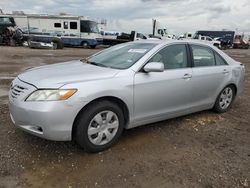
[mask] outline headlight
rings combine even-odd
[[[54,101],[65,100],[71,97],[77,90],[75,89],[63,89],[55,90],[57,89],[52,89],[50,90],[38,90],[33,92],[26,100],[27,101]]]

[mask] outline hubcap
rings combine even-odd
[[[222,109],[227,109],[231,103],[233,98],[233,92],[231,88],[229,87],[228,87],[224,89],[220,96],[220,100],[219,104]]]
[[[92,143],[95,145],[102,145],[106,144],[112,140],[115,136],[119,127],[119,121],[117,116],[114,112],[110,111],[102,111],[95,115],[93,119],[91,120],[89,125],[88,128],[88,137],[91,143]]]

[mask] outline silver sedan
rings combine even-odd
[[[236,96],[240,94],[243,88],[245,68],[243,64],[237,62],[215,47],[202,43],[191,41],[172,41],[140,41],[122,44],[107,49],[85,59],[34,68],[19,75],[12,83],[9,95],[9,107],[12,121],[19,128],[30,133],[46,139],[61,141],[74,140],[84,149],[93,153],[107,149],[118,140],[123,130],[146,124],[180,116],[208,109],[221,113],[229,110]]]

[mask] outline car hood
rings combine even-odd
[[[50,65],[43,66],[35,68],[30,69],[19,75],[18,78],[23,81],[31,84],[39,88],[57,88],[61,87],[66,84],[79,82],[110,78],[115,76],[120,70],[96,66],[82,62],[79,60],[75,61],[72,61]]]

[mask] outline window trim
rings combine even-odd
[[[228,64],[224,58],[217,52],[212,48],[209,46],[204,45],[200,44],[188,43],[188,46],[191,60],[192,68],[205,68],[212,67],[223,66],[227,66]],[[192,49],[192,45],[195,46],[197,46],[209,49],[213,52],[215,63],[215,65],[207,66],[198,66],[198,67],[194,65],[194,61]],[[221,57],[225,63],[225,65],[217,65],[215,54],[215,53]]]
[[[167,47],[174,45],[185,45],[187,58],[187,67],[178,69],[179,68],[173,69],[164,69],[163,73],[164,72],[166,71],[177,70],[181,70],[189,68],[192,68],[192,65],[191,58],[189,50],[188,43],[184,42],[182,43],[175,43],[167,44],[158,49],[158,50],[151,55],[139,69],[138,72],[142,72],[145,73],[144,69],[143,69],[146,64],[148,64],[150,59],[154,56],[160,51]]]

